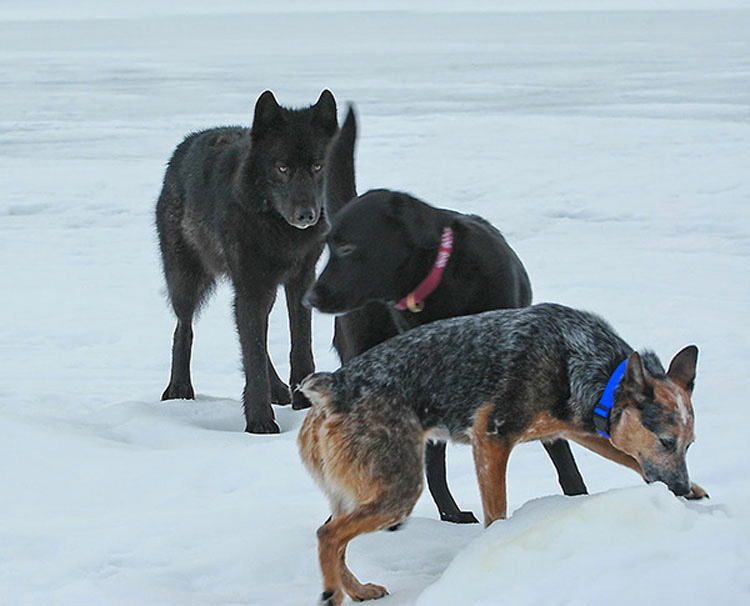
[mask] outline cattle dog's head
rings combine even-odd
[[[665,375],[659,364],[645,364],[642,356],[635,352],[629,358],[624,376],[616,392],[610,431],[612,442],[616,447],[635,458],[641,467],[647,482],[662,481],[677,496],[699,497],[704,495],[692,494],[686,462],[686,453],[694,438],[694,416],[691,398],[696,372],[698,349],[692,344],[680,351],[672,360]]]
[[[251,133],[252,143],[248,165],[249,177],[264,194],[265,202],[291,225],[301,230],[314,225],[321,219],[323,203],[323,182],[324,162],[327,146],[338,129],[335,99],[330,91],[324,90],[315,104],[307,108],[298,110],[284,108],[279,105],[271,91],[266,91],[257,99]]]
[[[380,189],[370,191],[347,204],[334,218],[326,239],[329,251],[329,259],[323,271],[305,299],[306,303],[326,313],[344,314],[373,301],[398,301],[411,291],[427,272],[434,259],[434,252],[439,245],[441,233],[433,208],[407,194]],[[416,283],[414,274],[417,267],[418,278]]]

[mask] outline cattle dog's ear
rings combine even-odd
[[[698,348],[694,345],[689,345],[676,354],[670,363],[667,375],[672,381],[684,389],[690,394],[692,394],[696,373],[696,369],[698,354]]]
[[[643,364],[642,358],[638,352],[633,352],[630,356],[627,364],[623,381],[624,386],[628,394],[639,408],[642,408],[653,395],[653,387],[647,379],[648,373]]]
[[[272,91],[267,90],[260,95],[256,103],[252,130],[252,135],[253,139],[258,139],[271,128],[283,122],[283,113]]]
[[[328,89],[324,89],[317,102],[313,105],[311,109],[314,122],[323,128],[329,136],[333,136],[338,128],[336,102],[332,93]]]

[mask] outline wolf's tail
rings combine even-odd
[[[325,175],[325,195],[327,216],[331,219],[350,201],[357,196],[355,180],[354,161],[354,152],[357,130],[355,113],[353,105],[350,105],[344,124],[332,141],[327,152]]]

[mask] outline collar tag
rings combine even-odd
[[[628,358],[622,361],[613,372],[609,379],[599,402],[594,408],[594,413],[593,418],[595,427],[598,433],[604,437],[610,438],[609,431],[609,417],[613,404],[613,398],[615,390],[623,376],[627,366]]]

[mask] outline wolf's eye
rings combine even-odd
[[[665,450],[670,452],[676,450],[677,441],[675,437],[669,436],[671,437],[666,437],[660,438],[660,442],[662,446]]]
[[[289,170],[289,168],[287,165],[283,164],[279,164],[278,166],[277,164],[277,169],[280,173],[285,174],[287,174]]]
[[[318,163],[316,163],[312,165],[312,168],[313,172],[317,173],[321,171],[323,167],[322,164]]]
[[[352,244],[344,244],[337,247],[336,250],[337,255],[342,257],[351,254],[355,250],[355,246]]]

